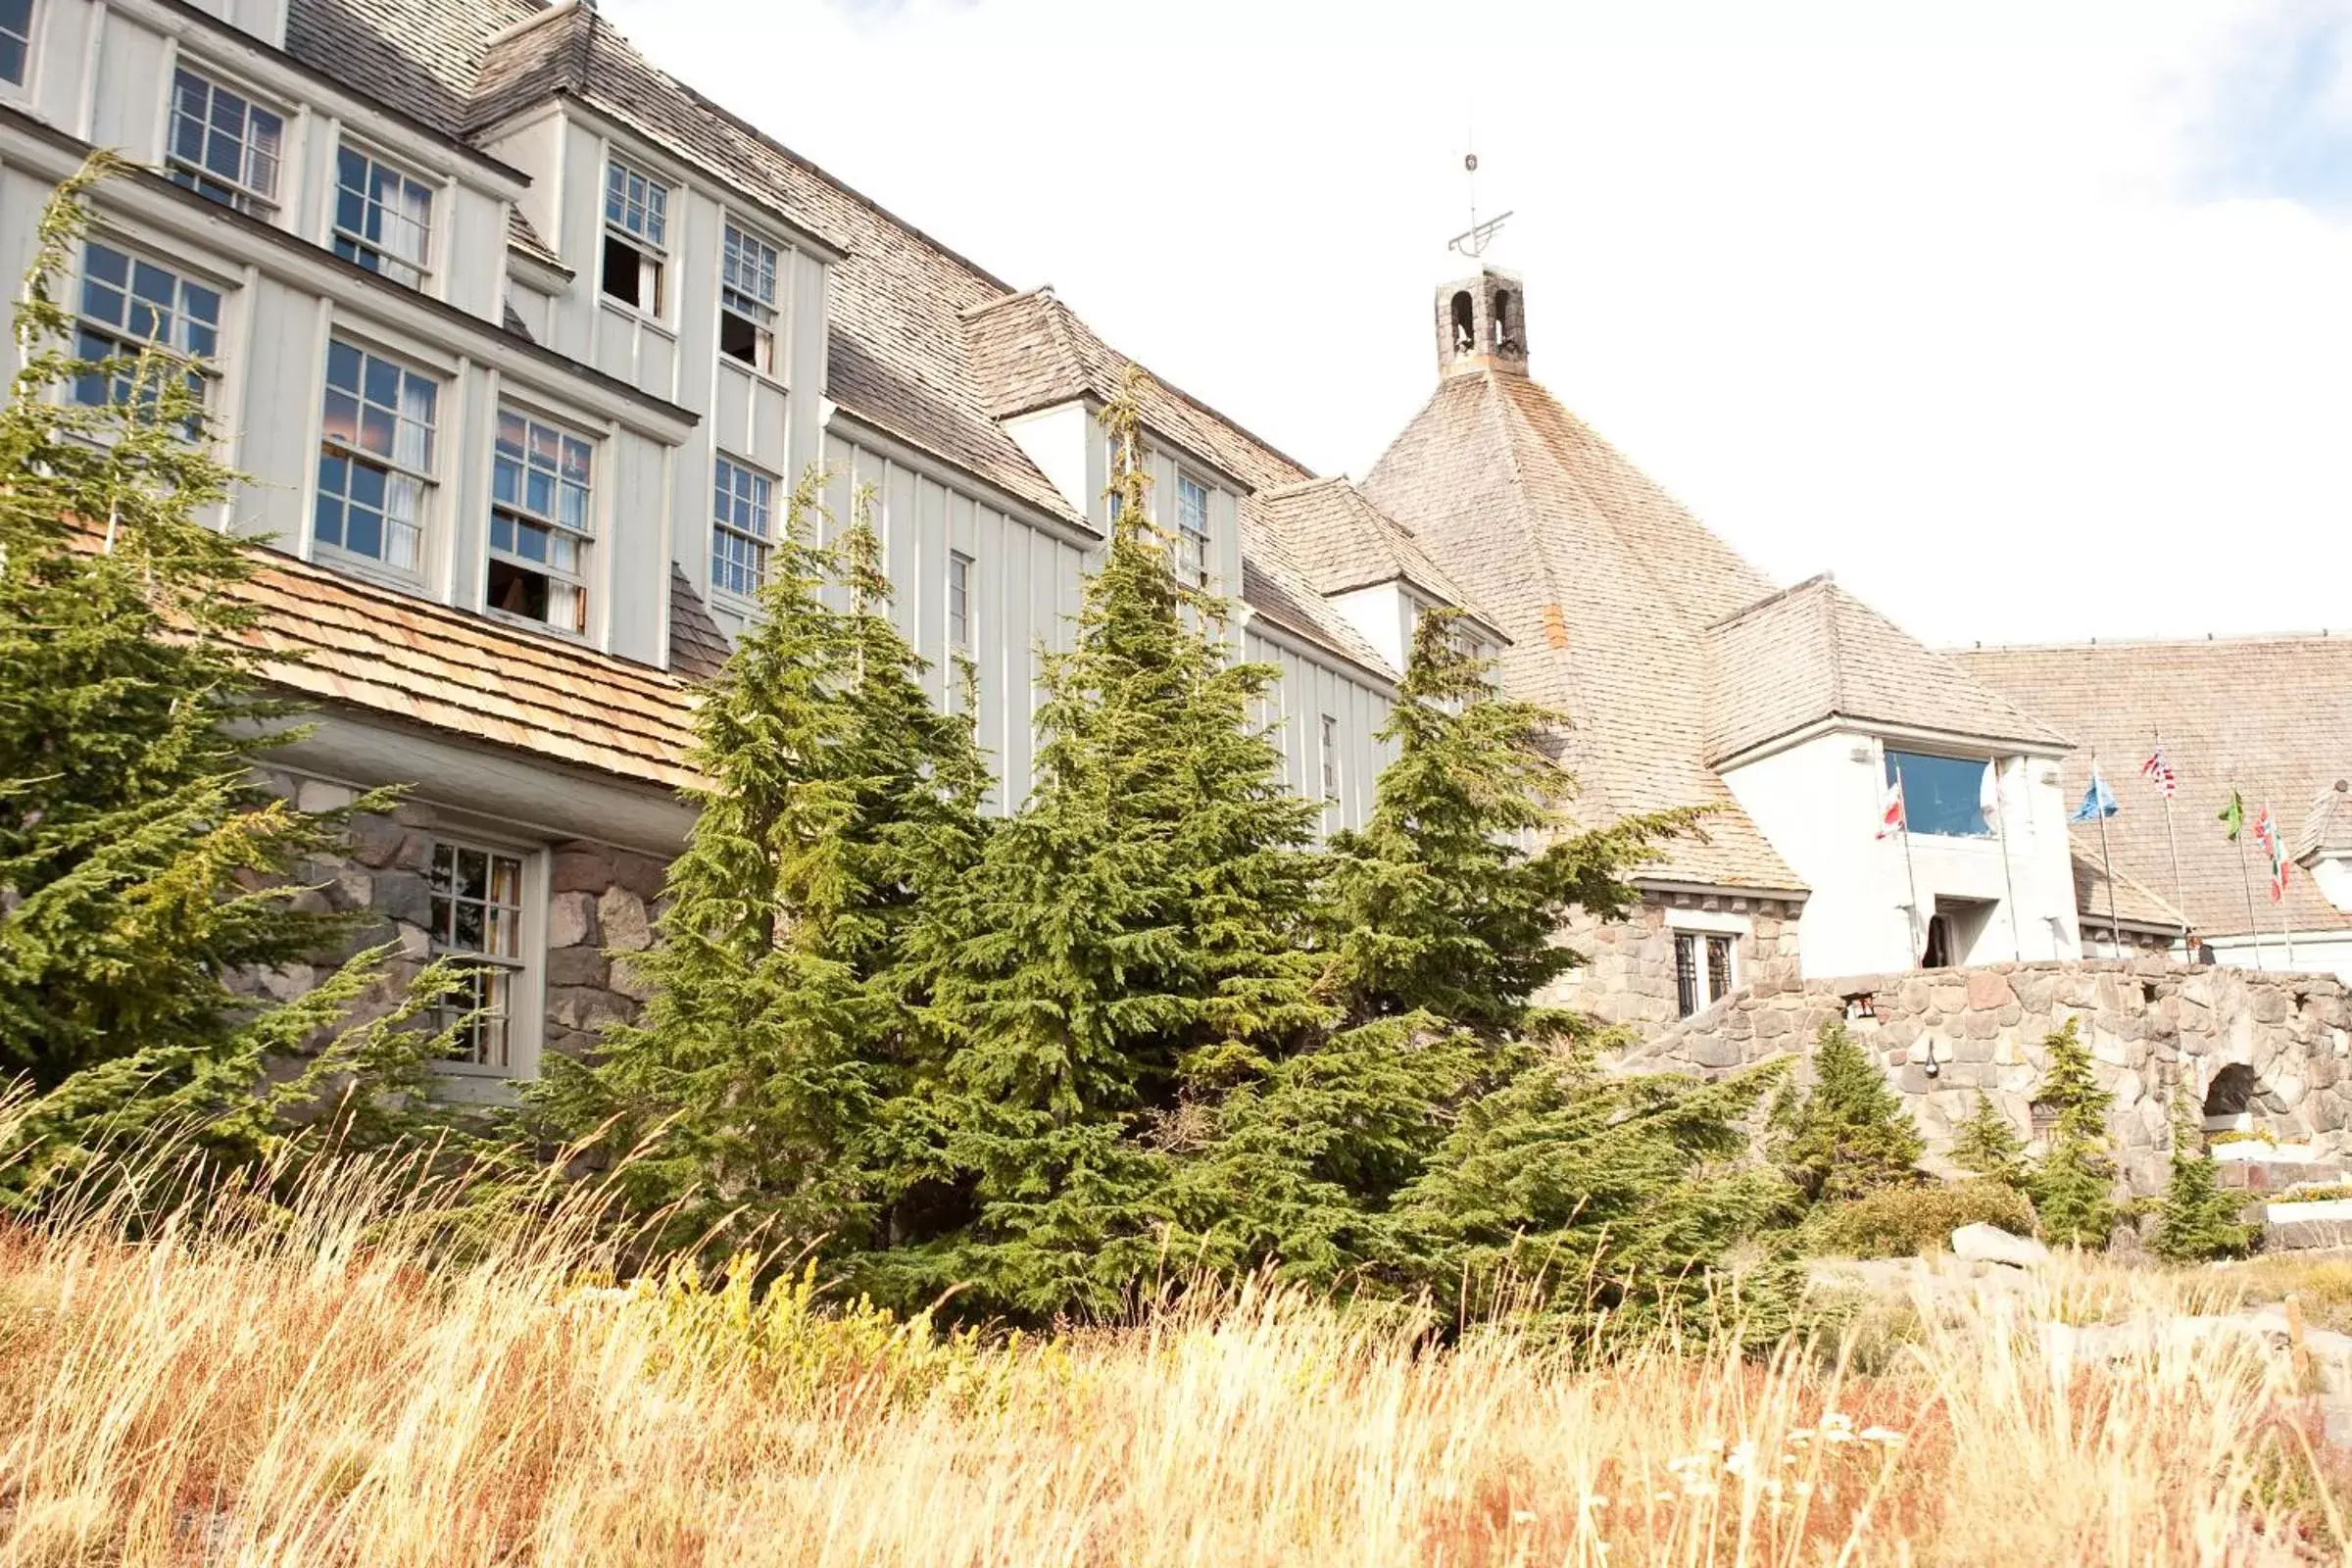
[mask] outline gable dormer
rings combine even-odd
[[[1439,367],[1445,376],[1494,369],[1526,375],[1528,360],[1524,284],[1516,274],[1489,267],[1471,278],[1445,285],[1437,291],[1435,312]]]

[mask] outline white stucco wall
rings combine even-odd
[[[1964,963],[2079,956],[2064,804],[2055,777],[2055,759],[2011,757],[2004,761],[2006,874],[2003,840],[1914,835],[1907,869],[1903,838],[1877,836],[1884,791],[1884,741],[1859,729],[1840,726],[1723,771],[1724,781],[1750,817],[1812,891],[1802,918],[1802,969],[1807,977],[1896,971],[1913,966],[1937,896],[1987,902],[1992,907],[1974,943],[1954,957]],[[1919,914],[1907,916],[1915,879]],[[1959,751],[1904,741],[1905,749]]]

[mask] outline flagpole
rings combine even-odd
[[[2274,862],[2273,886],[2279,912],[2285,967],[2290,972],[2295,969],[2296,963],[2290,926],[2285,906],[2285,897],[2288,874],[2279,819],[2270,814],[2267,799],[2262,808],[2264,820],[2270,824],[2270,842],[2265,846]]]
[[[2015,893],[2013,873],[2006,840],[2005,798],[2001,785],[1999,760],[1995,758],[1987,760],[1993,784],[1995,807],[1995,823],[2007,896],[2016,960],[2023,963],[2022,941],[2022,925]]]
[[[2244,840],[2241,809],[2241,827],[2230,836],[2236,847],[2241,872],[2241,882],[2244,892],[2249,934],[2254,945],[2258,972],[2266,967],[2261,935],[2251,893],[2250,875],[2244,854]]]
[[[1922,936],[1920,924],[1915,872],[1912,858],[1907,791],[1904,786],[1899,762],[1895,767],[1896,788],[1902,810],[1902,840],[1910,903],[1907,906],[1906,934],[1912,967],[1915,972],[1922,967]]]
[[[2107,885],[2111,935],[2115,957],[2121,959],[2124,956],[2117,913],[2116,889],[2109,853],[2106,801],[2102,798],[2103,780],[2097,764],[2097,753],[2091,753],[2091,789],[2094,811],[2097,817],[2102,856],[2102,873]]]
[[[2153,730],[2155,741],[2155,755],[2159,770],[2158,782],[2163,791],[2164,813],[2171,860],[2176,886],[2176,910],[2182,915],[2181,937],[2184,962],[2192,960],[2193,955],[2189,953],[2187,913],[2174,822],[2173,788],[2166,787],[2162,774],[2170,769],[2164,759],[2161,731],[2158,727]]]

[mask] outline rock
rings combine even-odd
[[[2049,1256],[2048,1250],[2035,1239],[2017,1237],[1987,1222],[1977,1222],[1959,1228],[1950,1234],[1950,1247],[1954,1255],[1965,1260],[1998,1263],[2020,1268],[2031,1268],[2046,1262]]]
[[[348,808],[358,798],[358,792],[348,787],[318,779],[303,779],[298,787],[296,802],[297,808],[306,812],[325,812]]]
[[[1966,986],[1966,1005],[1972,1009],[1996,1009],[2015,1001],[2008,975],[1990,970],[1979,970],[1970,973]]]
[[[599,942],[598,904],[595,897],[583,890],[556,894],[550,902],[546,944],[551,950],[595,945]]]
[[[596,904],[599,922],[607,948],[624,952],[642,952],[651,945],[650,925],[644,902],[638,895],[617,885],[607,889]]]
[[[364,866],[382,867],[394,861],[408,831],[390,817],[376,814],[363,814],[352,819],[350,831],[353,858]]]

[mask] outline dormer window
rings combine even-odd
[[[724,232],[720,296],[719,351],[723,354],[766,373],[774,370],[774,331],[779,253],[775,247],[729,222]]]
[[[426,271],[432,212],[432,190],[428,185],[368,153],[347,145],[339,149],[333,246],[338,255],[412,287],[420,286]]]
[[[1205,587],[1209,581],[1210,541],[1208,488],[1188,474],[1178,475],[1176,564],[1179,581],[1190,587]]]
[[[601,278],[604,296],[658,318],[664,310],[667,186],[616,161],[609,164],[605,210],[605,232]]]
[[[276,210],[284,144],[284,117],[246,96],[183,67],[174,74],[169,164],[174,181],[241,212],[267,218]]]
[[[32,18],[32,0],[0,0],[0,80],[19,85],[25,83],[29,60]]]

